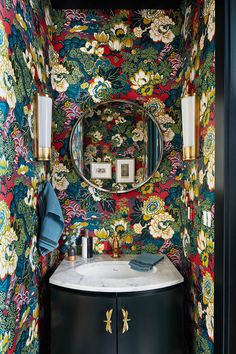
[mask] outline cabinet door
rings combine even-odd
[[[184,354],[183,343],[183,302],[182,285],[157,292],[148,292],[141,294],[126,296],[128,295],[118,295],[118,354],[128,354],[132,353],[139,354]]]
[[[117,354],[116,308],[116,297],[111,295],[91,295],[91,293],[86,293],[64,289],[60,287],[51,286],[51,354]]]

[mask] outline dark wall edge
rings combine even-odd
[[[224,263],[226,246],[225,248],[225,235],[226,231],[225,226],[225,168],[227,168],[225,156],[226,152],[225,141],[225,117],[225,91],[226,87],[225,76],[225,63],[226,41],[225,18],[226,14],[227,0],[216,0],[216,143],[216,186],[215,195],[216,199],[215,222],[215,316],[215,331],[214,340],[215,354],[221,354],[226,353],[224,350],[225,344],[225,340],[227,329],[224,324],[225,302],[225,297],[224,288],[226,280],[225,277],[225,267]]]
[[[144,1],[136,0],[137,1],[131,0],[127,0],[113,1],[113,2],[106,0],[102,0],[98,1],[94,0],[68,0],[64,2],[60,0],[51,0],[52,7],[56,9],[134,9],[132,8],[139,9],[180,9],[181,0],[148,0]]]

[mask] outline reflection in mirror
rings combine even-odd
[[[70,145],[71,151],[71,157],[77,172],[90,184],[102,190],[117,193],[128,191],[138,187],[144,183],[157,171],[162,155],[163,144],[162,135],[159,127],[150,113],[137,104],[131,102],[120,100],[115,100],[99,104],[86,111],[83,116],[79,118],[72,132]]]

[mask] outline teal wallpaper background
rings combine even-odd
[[[183,207],[186,211],[182,220],[182,237],[184,257],[183,262],[183,271],[186,281],[186,309],[191,325],[186,321],[187,338],[192,338],[188,342],[190,353],[202,353],[206,354],[214,352],[214,242],[215,186],[215,0],[197,0],[194,4],[185,2],[184,7],[186,8],[182,32],[185,42],[186,59],[183,72],[183,94],[195,92],[200,99],[200,157],[192,162],[184,163],[183,176],[183,189],[182,193]],[[191,210],[191,217],[187,218],[187,209]]]
[[[181,76],[183,64],[181,27],[182,23],[182,15],[180,11],[140,10],[67,10],[53,12],[53,20],[55,24],[53,39],[54,52],[51,59],[54,63],[54,74],[52,78],[52,85],[54,89],[55,117],[57,128],[54,133],[54,156],[52,164],[52,180],[65,213],[66,225],[65,235],[61,243],[61,249],[64,253],[74,236],[72,231],[77,227],[86,227],[95,237],[95,248],[98,253],[110,250],[109,243],[115,230],[119,232],[122,244],[122,252],[127,253],[144,251],[155,252],[159,250],[168,254],[174,263],[180,267],[182,256],[181,228],[180,211],[182,187],[182,150],[180,112]],[[82,179],[78,177],[72,167],[69,150],[69,138],[73,126],[84,110],[94,104],[113,98],[125,99],[136,102],[150,111],[160,125],[164,136],[164,156],[159,170],[150,181],[137,190],[126,194],[114,195],[101,192],[87,185]],[[134,126],[134,132],[138,139],[143,139],[141,128]],[[94,150],[92,145],[86,156],[87,160],[93,158]],[[117,134],[116,139],[118,145],[124,140],[123,134]],[[99,134],[94,132],[94,139],[104,139]],[[130,149],[132,153],[132,143]]]
[[[50,41],[47,25],[47,16],[49,8],[46,2],[32,1],[0,1],[0,127],[1,131],[0,138],[0,353],[39,353],[39,319],[40,315],[39,296],[39,287],[42,279],[48,268],[48,259],[40,259],[37,247],[37,238],[38,218],[36,206],[37,202],[37,187],[41,180],[45,178],[45,169],[43,164],[34,161],[32,141],[33,133],[32,125],[33,110],[32,103],[34,94],[39,90],[46,92],[49,86],[48,73],[48,45]]]

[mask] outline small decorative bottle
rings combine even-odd
[[[70,261],[74,261],[76,258],[76,251],[74,246],[72,244],[68,250],[68,260]]]

